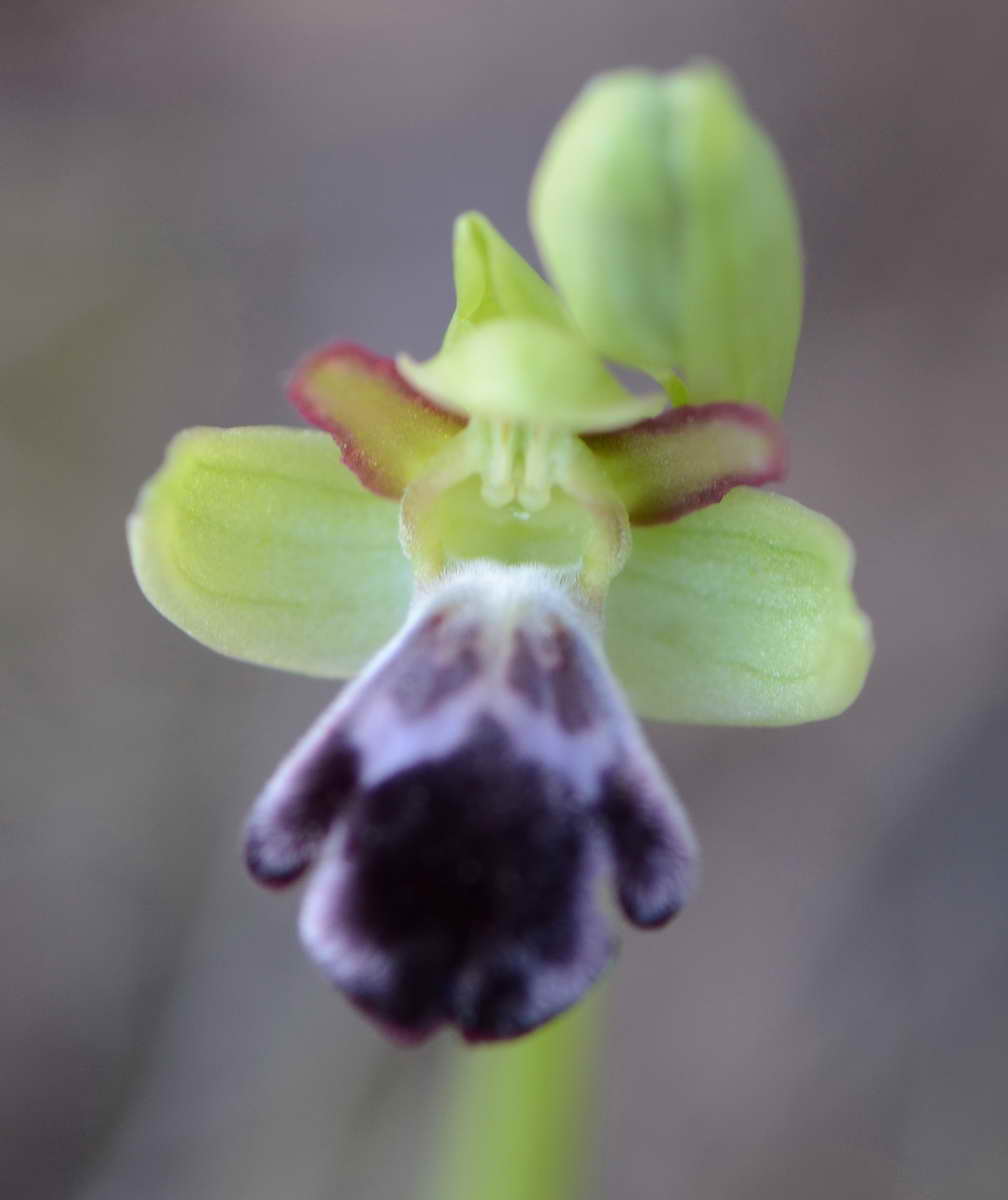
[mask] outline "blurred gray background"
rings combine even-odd
[[[656,729],[656,741],[694,816],[707,854],[704,889],[678,925],[659,935],[629,936],[610,988],[610,1026],[590,1200],[1001,1200],[1008,1192],[1008,805],[1008,556],[1005,552],[1008,286],[1003,5],[932,0],[250,0],[5,0],[0,10],[0,524],[3,697],[0,811],[0,1194],[25,1200],[381,1200],[411,1196],[426,1153],[450,1040],[408,1054],[389,1045],[326,988],[300,953],[294,932],[296,897],[264,895],[245,879],[237,850],[244,809],[277,759],[329,697],[328,686],[228,662],[187,641],[142,601],[127,563],[122,520],[173,432],[186,425],[296,422],[281,403],[280,375],[307,347],[339,334],[385,350],[431,351],[451,310],[449,228],[458,210],[480,207],[525,251],[528,177],[550,127],[587,75],[614,65],[672,66],[699,52],[724,60],[782,149],[801,203],[808,260],[808,315],[790,411],[794,470],[784,490],[840,521],[859,546],[858,591],[876,626],[879,654],[863,698],[837,721],[783,731]]]

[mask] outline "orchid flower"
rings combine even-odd
[[[358,1006],[402,1038],[420,1039],[447,1022],[471,1040],[507,1038],[533,1029],[573,1004],[608,963],[615,941],[596,886],[608,880],[627,920],[645,928],[664,923],[682,907],[696,878],[697,848],[686,816],[635,719],[778,726],[840,713],[859,693],[871,655],[870,629],[851,592],[851,545],[832,521],[759,486],[782,479],[787,457],[777,417],[787,394],[800,321],[801,275],[796,216],[775,152],[717,69],[699,65],[664,77],[629,71],[601,77],[576,101],[551,138],[532,184],[531,223],[555,290],[476,212],[458,218],[453,244],[457,304],[438,353],[423,363],[337,343],[312,354],[292,373],[289,398],[315,428],[190,429],[177,437],[129,521],[135,575],[150,602],[187,633],[224,655],[311,675],[353,679],[276,770],[251,813],[246,862],[259,882],[282,887],[310,870],[300,927],[309,954]],[[655,387],[641,396],[621,383],[609,362],[649,374]]]

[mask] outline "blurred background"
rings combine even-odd
[[[782,731],[663,728],[654,737],[693,814],[707,855],[704,888],[680,923],[659,935],[628,935],[609,990],[609,1032],[587,1200],[998,1200],[1008,1194],[1008,804],[1008,569],[1006,507],[1008,269],[1003,6],[923,0],[298,0],[5,0],[0,10],[0,524],[3,669],[0,762],[0,1193],[23,1200],[382,1200],[411,1196],[426,1157],[451,1038],[408,1053],[385,1042],[322,983],[297,947],[294,896],[267,896],[245,879],[237,847],[245,809],[272,766],[330,696],[328,686],[218,659],[170,627],[141,599],[128,566],[122,521],[173,432],[188,424],[296,423],[281,401],[280,376],[305,349],[338,334],[387,351],[431,352],[451,311],[450,225],[459,210],[479,207],[526,253],[525,189],[545,137],[586,76],[616,65],[673,66],[700,52],[725,61],[782,150],[799,197],[808,259],[808,313],[789,414],[794,468],[785,490],[842,523],[859,546],[858,594],[877,625],[878,657],[862,699],[837,721]]]

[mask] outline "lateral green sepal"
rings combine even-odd
[[[259,664],[317,676],[343,678],[355,673],[399,628],[411,594],[411,573],[398,541],[398,506],[367,491],[341,462],[339,449],[326,433],[281,428],[253,427],[230,429],[195,428],[180,433],[169,446],[164,465],[144,487],[128,523],[130,554],[138,583],[153,606],[192,637],[220,653]]]
[[[667,525],[635,529],[629,563],[613,582],[608,599],[606,647],[612,664],[640,714],[657,719],[676,722],[773,726],[817,720],[841,713],[859,694],[872,656],[871,630],[850,587],[853,553],[849,540],[833,522],[787,498],[741,486],[712,506]]]

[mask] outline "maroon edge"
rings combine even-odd
[[[291,372],[287,384],[287,399],[304,419],[332,436],[339,447],[343,463],[355,474],[364,487],[377,495],[399,501],[403,492],[403,485],[383,473],[378,463],[358,446],[353,434],[346,426],[323,413],[308,395],[304,382],[311,371],[329,362],[348,364],[364,373],[380,377],[399,393],[405,403],[414,405],[439,416],[461,428],[465,423],[463,419],[443,408],[412,387],[398,371],[393,360],[354,343],[336,342],[322,347],[306,356]]]
[[[623,438],[631,435],[658,436],[672,435],[694,425],[725,419],[748,426],[766,435],[771,451],[767,467],[762,471],[725,475],[670,507],[630,512],[631,524],[645,526],[671,522],[700,509],[718,502],[735,486],[758,486],[783,479],[788,470],[788,451],[786,437],[780,424],[761,407],[733,402],[715,402],[710,404],[681,406],[665,410],[656,416],[622,429],[600,434],[584,435],[585,443],[603,443],[606,439]]]

